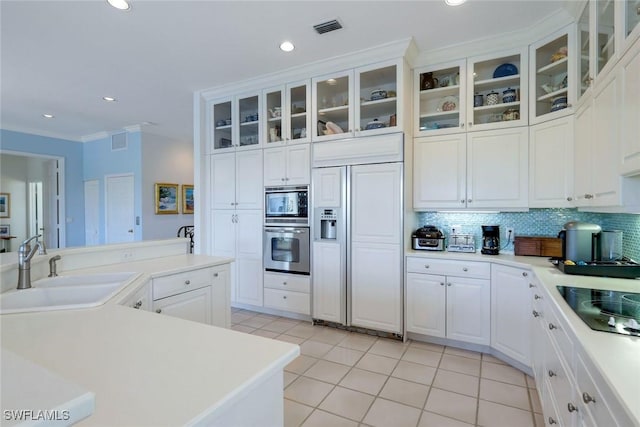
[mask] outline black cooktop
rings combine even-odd
[[[601,331],[627,335],[640,336],[640,326],[633,324],[632,319],[640,324],[640,293],[622,292],[606,290],[599,290],[566,286],[557,286],[558,291],[573,310],[591,329]]]

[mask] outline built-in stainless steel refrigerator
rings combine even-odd
[[[402,335],[403,331],[402,227],[403,163],[380,163],[348,166],[313,168],[312,175],[313,236],[312,250],[313,318],[319,320]]]

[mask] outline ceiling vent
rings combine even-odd
[[[319,34],[323,34],[343,28],[339,21],[336,19],[334,19],[329,21],[315,25],[314,26],[315,31]]]
[[[126,150],[128,146],[127,136],[127,132],[123,132],[119,133],[113,134],[111,136],[111,150],[113,151],[122,150]]]

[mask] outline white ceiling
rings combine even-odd
[[[127,12],[118,11],[102,0],[56,1],[2,0],[0,4],[1,24],[1,107],[0,124],[2,128],[74,140],[100,132],[111,132],[146,122],[153,122],[144,130],[176,139],[191,139],[193,132],[192,108],[194,91],[233,82],[394,41],[413,37],[419,50],[426,51],[525,28],[563,8],[565,0],[470,0],[460,7],[447,7],[442,0],[396,1],[166,1],[130,0],[133,8]],[[322,36],[316,33],[311,26],[337,17],[345,28]],[[283,39],[293,40],[296,50],[288,55],[280,51],[278,46]],[[109,103],[102,100],[103,95],[116,97],[118,102]],[[54,113],[55,119],[43,119],[42,113]]]

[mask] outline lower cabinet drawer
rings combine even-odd
[[[212,283],[213,273],[212,268],[203,268],[169,275],[155,278],[152,281],[153,295],[153,299],[156,300],[180,293],[208,286]]]
[[[288,274],[283,274],[268,272],[264,272],[264,288],[278,289],[286,291],[293,291],[306,293],[310,293],[310,277],[308,276]]]
[[[491,264],[487,262],[467,261],[460,261],[419,257],[407,257],[407,272],[412,273],[434,274],[461,277],[468,277],[489,279],[491,272]]]
[[[266,307],[308,315],[310,315],[310,294],[306,293],[286,291],[264,288],[264,306]]]

